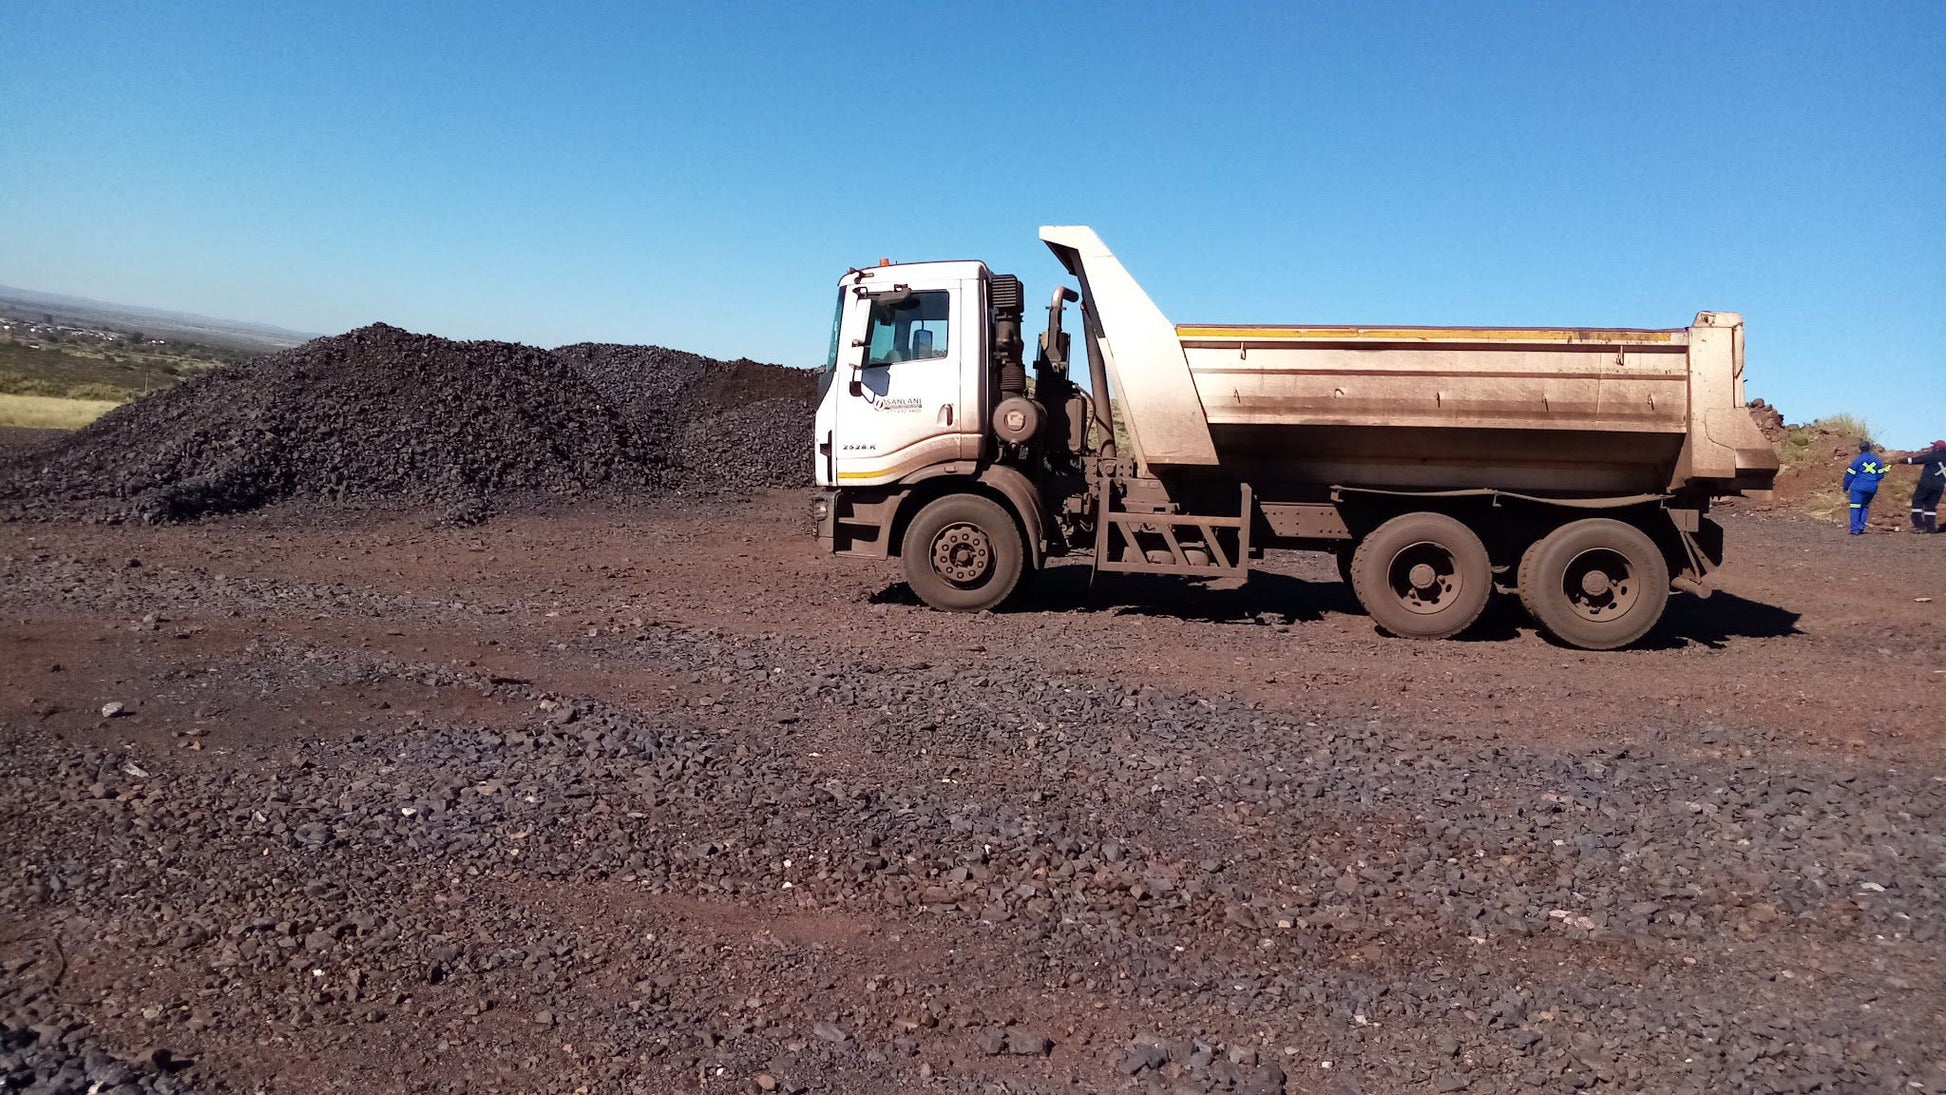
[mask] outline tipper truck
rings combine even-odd
[[[1039,235],[1079,286],[1054,289],[1029,375],[1023,334],[1023,284],[976,261],[902,263],[850,270],[841,280],[814,426],[817,532],[827,551],[871,558],[899,557],[912,591],[935,609],[975,611],[997,607],[1052,557],[1081,556],[1098,571],[1242,579],[1267,548],[1329,551],[1373,622],[1395,637],[1446,638],[1469,628],[1496,593],[1515,595],[1542,630],[1568,646],[1608,650],[1640,640],[1660,618],[1672,590],[1703,597],[1723,551],[1722,529],[1707,516],[1713,498],[1769,490],[1779,463],[1745,406],[1743,319],[1733,312],[1700,312],[1686,329],[1172,324],[1089,227],[1054,226]],[[1067,305],[1078,304],[1088,384],[1071,377]]]

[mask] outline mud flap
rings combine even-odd
[[[1684,547],[1688,573],[1678,578],[1677,587],[1700,597],[1708,597],[1714,588],[1703,584],[1703,579],[1720,566],[1724,555],[1724,540],[1722,526],[1706,517],[1697,517],[1693,531],[1678,524],[1678,532]]]

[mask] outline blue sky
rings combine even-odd
[[[1060,272],[1034,236],[1039,223],[1092,223],[1173,319],[1185,321],[1683,326],[1698,309],[1741,310],[1749,321],[1750,389],[1798,420],[1841,410],[1865,414],[1885,442],[1911,448],[1946,431],[1946,4],[1817,4],[1031,5],[148,3],[14,2],[0,18],[0,283],[329,332],[378,320],[453,337],[638,341],[808,365],[822,358],[835,277],[876,259],[983,258],[1043,299]]]

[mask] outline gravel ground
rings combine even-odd
[[[796,495],[511,517],[481,529],[438,529],[410,514],[321,524],[301,508],[181,529],[3,526],[0,733],[0,1085],[131,1082],[129,1090],[1041,1092],[1917,1091],[1946,1086],[1946,951],[1938,935],[1946,868],[1946,773],[1936,715],[1945,648],[1932,606],[1939,544],[1893,536],[1851,543],[1807,522],[1736,518],[1728,593],[1682,610],[1649,649],[1602,656],[1561,650],[1509,627],[1471,643],[1409,644],[1374,637],[1318,560],[1297,560],[1240,591],[1132,583],[1097,589],[1065,567],[1013,614],[947,618],[911,604],[887,569],[816,556]],[[1856,567],[1867,552],[1875,585],[1807,584],[1804,573]]]

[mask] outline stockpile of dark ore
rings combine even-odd
[[[217,370],[113,411],[87,428],[47,445],[27,448],[0,462],[0,498],[16,516],[71,514],[164,523],[246,511],[288,500],[351,504],[390,503],[437,507],[460,524],[478,520],[507,498],[762,489],[808,482],[811,377],[799,370],[744,361],[727,363],[658,348],[584,345],[553,352],[504,342],[456,342],[376,324],[237,366]]]
[[[584,343],[559,348],[554,353],[575,367],[602,394],[616,403],[649,437],[655,449],[669,461],[673,488],[691,493],[794,487],[810,481],[814,378],[805,371],[740,359],[724,362],[681,351],[649,346]]]

